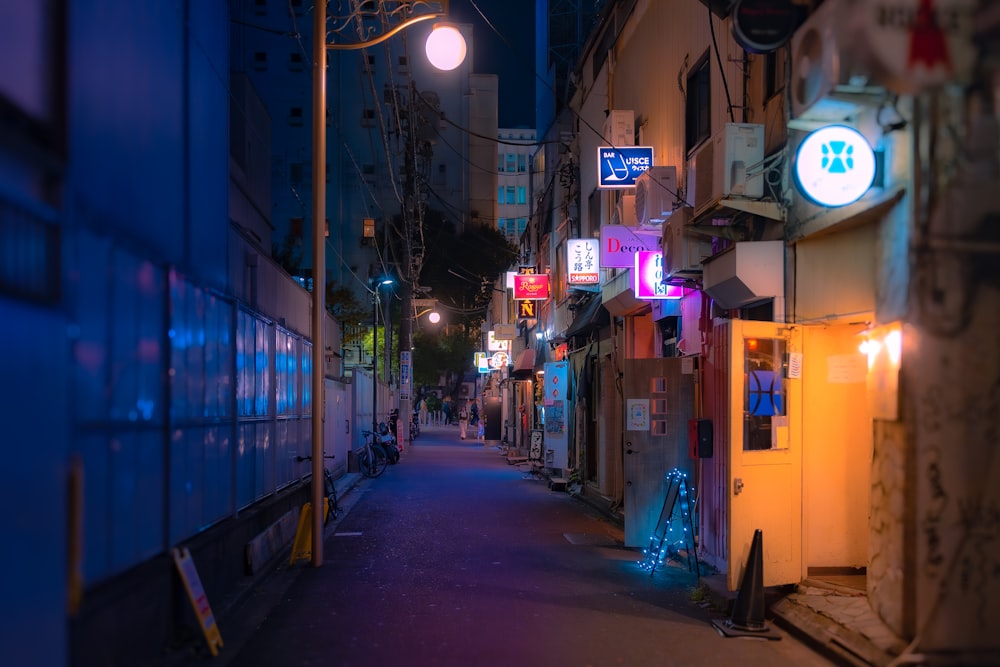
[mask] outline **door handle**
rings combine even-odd
[[[633,450],[632,447],[632,443],[627,441],[626,446],[626,454],[630,455],[634,453],[638,453],[638,450]]]
[[[738,495],[742,492],[744,485],[742,478],[734,478],[734,495]]]

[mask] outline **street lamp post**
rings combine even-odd
[[[418,22],[445,17],[448,13],[448,0],[432,3],[422,0],[393,0],[373,4],[365,3],[357,5],[349,17],[339,17],[333,33],[353,31],[368,18],[380,18],[379,25],[392,26],[380,35],[366,33],[363,40],[347,43],[330,43],[327,39],[327,2],[315,2],[313,27],[312,130],[313,134],[312,179],[313,266],[311,331],[313,344],[312,379],[311,385],[312,415],[311,472],[313,482],[311,495],[312,515],[311,565],[318,567],[323,563],[322,537],[324,488],[319,481],[323,479],[325,396],[324,388],[325,368],[325,346],[324,337],[326,273],[325,241],[326,233],[326,94],[327,50],[357,50],[376,45]],[[438,69],[453,70],[464,60],[466,47],[459,31],[453,25],[439,24],[434,26],[426,47],[429,60]],[[427,9],[424,14],[415,13],[419,9]],[[441,8],[436,11],[431,4],[436,4]]]
[[[373,323],[372,382],[373,386],[372,393],[372,432],[378,433],[377,402],[378,383],[377,370],[377,352],[378,344],[377,337],[379,313],[379,287],[391,285],[394,281],[389,278],[373,280],[372,287],[373,311]],[[387,367],[389,359],[387,355],[383,362]],[[388,337],[388,327],[385,327],[386,333]]]

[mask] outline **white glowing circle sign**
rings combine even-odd
[[[796,181],[803,194],[817,204],[830,207],[840,207],[854,202],[864,195],[873,183],[876,169],[874,152],[870,144],[860,132],[847,126],[831,125],[817,130],[809,134],[800,145],[796,154],[794,169]]]
[[[467,49],[465,39],[456,26],[444,23],[439,23],[434,26],[425,43],[426,54],[431,64],[439,70],[448,71],[454,70],[464,61]]]

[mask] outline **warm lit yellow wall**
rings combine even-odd
[[[866,392],[866,358],[857,351],[860,339],[856,334],[864,329],[863,325],[818,325],[804,327],[803,346],[803,482],[804,559],[807,567],[859,567],[867,565],[868,551],[870,472],[872,445],[872,423],[867,411]]]
[[[657,356],[655,331],[650,314],[646,314],[627,318],[626,323],[629,341],[629,346],[627,353],[627,358],[652,358]]]
[[[794,310],[794,321],[799,322],[813,322],[817,320],[836,320],[854,322],[864,319],[874,310],[877,237],[877,226],[864,225],[849,230],[830,233],[797,242],[795,246],[795,276],[794,297],[787,300],[788,307]]]

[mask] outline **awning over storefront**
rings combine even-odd
[[[582,308],[578,310],[575,318],[564,334],[567,339],[581,335],[585,335],[610,323],[610,314],[604,306],[600,295],[594,295]]]
[[[518,356],[513,368],[511,376],[515,379],[531,379],[534,373],[535,359],[536,354],[534,349],[524,349]]]

